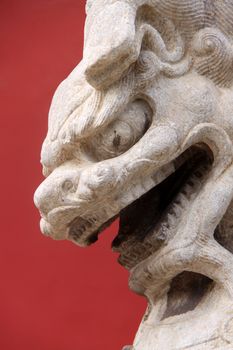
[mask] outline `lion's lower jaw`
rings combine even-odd
[[[188,349],[195,350],[232,350],[233,346],[233,302],[229,297],[223,288],[216,286],[213,290],[209,292],[205,299],[193,310],[180,315],[176,315],[166,318],[161,321],[157,321],[159,310],[164,302],[165,297],[151,306],[149,315],[146,315],[141,324],[135,339],[132,349],[135,350],[184,350]]]

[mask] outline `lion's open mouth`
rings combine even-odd
[[[188,149],[173,161],[175,171],[164,180],[125,208],[117,215],[116,215],[102,225],[89,236],[87,244],[94,243],[98,238],[99,233],[105,228],[110,225],[113,220],[118,217],[120,218],[120,225],[118,234],[112,244],[113,250],[120,253],[119,260],[121,264],[130,269],[159,249],[169,239],[175,234],[178,225],[192,201],[199,192],[211,167],[213,160],[213,155],[209,148],[203,144],[198,144]],[[69,235],[74,240],[78,240],[82,237],[82,233],[86,230],[87,226],[91,227],[92,221],[80,218],[76,218],[70,225]]]
[[[119,232],[112,245],[114,250],[120,252],[119,262],[127,268],[131,268],[148,257],[174,236],[177,226],[194,198],[198,193],[210,169],[213,159],[211,151],[204,144],[192,146],[174,161],[175,171],[163,181],[120,212],[120,227]]]

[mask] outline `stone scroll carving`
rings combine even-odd
[[[81,246],[87,246],[96,241],[100,232],[119,216],[120,222],[119,232],[112,244],[113,250],[119,252],[119,262],[130,271],[129,285],[132,290],[148,299],[148,307],[132,346],[126,349],[143,350],[215,350],[233,350],[233,134],[233,0],[88,0],[86,6],[87,14],[83,60],[60,85],[55,93],[50,110],[48,133],[43,144],[41,158],[45,179],[35,193],[35,202],[41,213],[41,229],[44,234],[55,239],[67,239]]]

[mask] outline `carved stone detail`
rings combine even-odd
[[[120,253],[119,262],[130,271],[129,288],[148,298],[148,308],[140,326],[133,345],[123,348],[135,350],[212,350],[227,350],[233,348],[233,137],[233,0],[88,0],[86,8],[87,14],[83,60],[59,86],[54,96],[49,115],[48,133],[42,147],[41,160],[46,178],[35,193],[35,202],[41,213],[41,229],[44,234],[55,239],[68,239],[81,246],[87,246],[96,241],[99,233],[116,218],[120,217],[120,230],[112,245],[114,250]]]

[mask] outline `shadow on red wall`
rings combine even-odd
[[[116,232],[117,222],[104,234],[96,245],[88,249],[81,249],[68,242],[56,242],[42,236],[39,231],[39,215],[32,202],[33,192],[42,179],[39,158],[41,144],[47,129],[47,114],[53,93],[58,84],[75,66],[81,60],[83,39],[84,11],[85,0],[1,0],[0,7],[1,18],[0,22],[1,50],[0,62],[1,120],[1,225],[0,268],[1,283],[0,292],[0,350],[93,350],[104,349],[119,350],[123,345],[131,343],[145,308],[145,301],[129,291],[127,286],[128,273],[116,263],[116,255],[110,251],[110,244]]]

